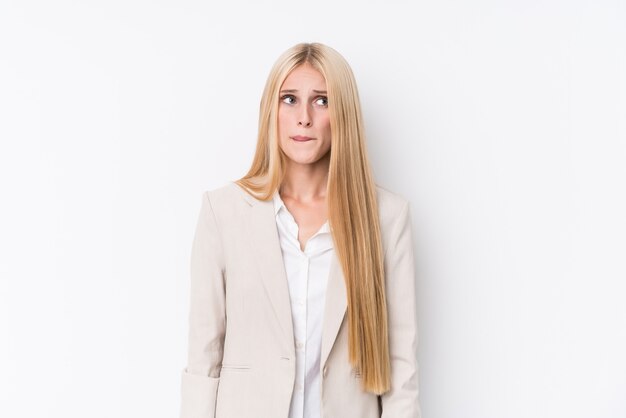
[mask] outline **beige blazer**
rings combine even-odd
[[[204,192],[192,247],[191,262],[191,289],[189,319],[188,362],[181,375],[181,418],[287,418],[295,382],[296,360],[289,292],[276,225],[273,203],[257,200],[233,182],[214,190]],[[343,274],[336,256],[332,258],[327,287],[321,349],[321,418],[420,418],[418,398],[417,332],[414,261],[409,202],[400,196],[377,186],[377,195],[384,250],[391,367],[391,390],[380,396],[362,391],[360,381],[348,361],[347,300]]]

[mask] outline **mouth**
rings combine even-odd
[[[308,137],[304,136],[301,136],[297,135],[299,136],[295,136],[289,137],[292,139],[299,142],[305,142],[310,140],[314,140],[315,138]]]

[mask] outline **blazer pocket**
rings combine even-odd
[[[241,371],[241,372],[245,371],[249,371],[252,367],[250,365],[236,364],[230,364],[226,363],[221,366],[222,371]]]

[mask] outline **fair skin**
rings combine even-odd
[[[280,99],[278,113],[279,144],[286,157],[286,174],[279,191],[281,198],[298,225],[298,239],[303,252],[308,240],[318,231],[328,218],[326,192],[330,157],[331,139],[330,118],[326,88],[326,82],[323,76],[309,64],[305,63],[297,67],[288,75],[280,89]],[[304,137],[311,140],[301,141]]]

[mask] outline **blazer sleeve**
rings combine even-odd
[[[209,197],[209,193],[205,191],[202,196],[201,208],[195,231],[191,252],[190,275],[190,293],[187,366],[182,370],[181,381],[181,399],[180,418],[214,418],[217,392],[221,367],[226,326],[225,303],[225,282],[223,256],[218,227]]]
[[[417,321],[415,271],[412,234],[412,226],[409,201],[405,201],[400,211],[391,233],[385,256],[386,293],[388,314],[388,324],[391,373],[391,390],[379,396],[382,408],[382,418],[421,418],[421,413],[418,397],[417,330]]]

